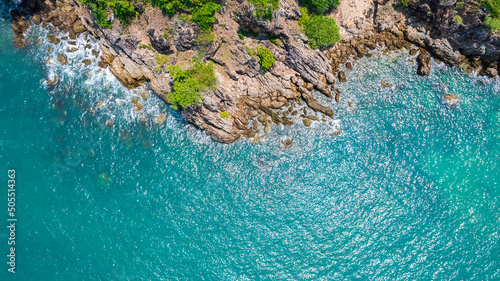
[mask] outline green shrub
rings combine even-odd
[[[257,56],[260,58],[259,63],[261,66],[263,68],[267,70],[267,69],[271,68],[275,61],[276,61],[273,54],[270,51],[270,50],[264,47],[258,46],[257,49]]]
[[[241,33],[238,33],[238,36],[240,40],[244,40],[245,36]]]
[[[220,11],[222,7],[218,4],[214,3],[214,0],[199,0],[195,1],[191,0],[144,0],[151,3],[152,5],[158,7],[166,14],[171,17],[175,15],[179,11],[191,13],[192,17],[190,18],[185,14],[181,15],[181,18],[198,24],[202,30],[211,30],[211,25],[215,20],[214,16],[215,12]],[[112,28],[112,22],[105,20],[109,16],[105,9],[110,8],[118,20],[123,24],[128,24],[137,14],[134,9],[134,6],[130,3],[134,3],[138,0],[80,0],[80,1],[91,7],[95,20],[101,27],[108,28]]]
[[[309,45],[314,49],[318,48],[322,46],[332,45],[340,40],[340,34],[338,26],[337,26],[334,18],[327,17],[320,15],[311,15],[306,23],[304,27],[305,33],[309,40]]]
[[[459,15],[455,15],[453,18],[453,21],[460,25],[464,24],[463,23],[463,20],[462,19]]]
[[[272,20],[272,15],[273,11],[279,7],[279,0],[249,0],[251,3],[255,5],[254,16],[257,18],[263,19],[268,21]]]
[[[199,36],[195,39],[199,44],[205,46],[210,44],[214,42],[215,40],[215,35],[210,31],[202,31]]]
[[[311,9],[320,13],[323,13],[329,10],[330,8],[339,6],[340,4],[340,0],[304,0],[303,2],[305,6]]]
[[[221,6],[212,2],[209,2],[198,8],[194,9],[192,9],[192,21],[198,24],[201,30],[207,31],[211,30],[211,25],[215,22],[214,13],[221,10]]]
[[[495,19],[500,17],[500,0],[484,0],[483,3],[483,4]]]
[[[500,27],[500,19],[498,18],[486,17],[484,24],[489,30],[493,31],[497,31]]]
[[[229,113],[226,111],[224,111],[220,113],[220,117],[224,119],[225,119],[229,117]]]
[[[300,19],[298,20],[298,24],[301,26],[305,26],[309,19],[308,10],[306,7],[300,7],[301,14],[302,14]]]
[[[201,93],[210,90],[215,90],[217,82],[213,65],[213,63],[200,63],[198,59],[194,59],[193,62],[194,63],[193,67],[184,71],[177,65],[168,67],[168,69],[174,81],[174,85],[173,86],[174,92],[167,94],[167,101],[171,104],[174,109],[184,109],[191,105],[199,105],[203,99]]]
[[[192,16],[190,20],[188,16],[182,16],[181,14],[181,19],[196,22],[202,30],[211,30],[211,25],[215,20],[214,16],[215,12],[220,11],[222,7],[218,4],[214,3],[214,0],[201,0],[197,1],[187,0],[150,0],[153,6],[159,7],[166,14],[171,17],[180,11],[189,11]]]
[[[100,26],[104,28],[112,28],[112,21],[106,21],[108,14],[106,10],[108,7],[112,10],[116,18],[123,24],[128,24],[132,18],[134,18],[136,15],[133,5],[130,5],[130,2],[126,0],[79,0],[87,5],[91,7],[96,23]]]
[[[401,4],[406,7],[410,6],[409,5],[408,1],[410,0],[401,0]]]

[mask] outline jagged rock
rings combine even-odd
[[[159,34],[155,29],[149,29],[148,31],[147,29],[147,34],[154,49],[160,53],[163,54],[169,54],[173,52],[169,43],[165,37],[164,38],[163,34]]]
[[[60,43],[61,41],[60,39],[52,35],[49,35],[47,38],[47,40],[51,43],[56,44],[56,45]]]
[[[299,91],[302,95],[302,99],[306,102],[309,107],[315,111],[316,111],[320,112],[330,117],[333,117],[334,113],[333,109],[329,107],[321,105],[313,96],[308,90],[303,87],[299,87]]]
[[[181,52],[189,50],[193,48],[197,43],[195,39],[200,35],[201,31],[197,24],[183,21],[178,21],[176,33],[173,38],[176,49]]]
[[[498,74],[498,70],[494,67],[489,67],[485,69],[483,74],[491,78],[496,77]]]
[[[85,32],[87,30],[86,28],[80,20],[78,20],[74,23],[73,28],[73,30],[75,34],[77,34]]]
[[[450,94],[445,94],[443,97],[443,102],[448,106],[454,108],[452,107],[457,107],[459,104],[459,99],[456,95]]]
[[[58,54],[58,60],[61,65],[66,65],[68,61],[68,60],[66,56],[67,55],[62,54]]]
[[[89,66],[91,64],[91,60],[87,59],[83,59],[85,60],[81,60],[83,61],[81,62],[87,66]]]
[[[346,69],[347,68],[350,70],[354,69],[353,68],[353,66],[351,62],[346,62],[345,67],[346,65]]]
[[[389,88],[393,87],[393,84],[387,82],[383,80],[381,80],[381,87],[384,88]]]
[[[346,76],[344,72],[343,71],[339,71],[338,77],[340,82],[343,83],[347,82]]]
[[[329,72],[327,73],[326,73],[325,77],[328,83],[333,84],[334,84],[335,80],[335,78],[333,74]]]
[[[428,76],[430,75],[431,63],[431,57],[429,53],[424,51],[421,51],[417,58],[417,73],[422,76]]]
[[[312,122],[312,120],[307,118],[302,120],[304,121],[303,122],[304,126],[309,127],[311,126]]]
[[[29,27],[29,24],[20,13],[19,11],[15,10],[11,10],[11,14],[13,21],[12,25],[12,29],[14,33],[14,46],[18,48],[22,48],[26,46],[26,42],[24,37],[24,33],[26,32]]]
[[[283,141],[282,144],[283,144],[285,148],[289,148],[292,147],[293,143],[291,139],[287,139]]]

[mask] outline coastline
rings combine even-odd
[[[478,73],[492,77],[497,75],[496,62],[499,52],[495,44],[490,44],[494,51],[484,52],[483,56],[479,53],[485,45],[475,45],[474,41],[461,43],[474,45],[468,49],[457,47],[457,40],[442,38],[433,38],[427,28],[431,27],[426,17],[422,18],[409,7],[402,11],[393,10],[394,1],[373,1],[360,0],[343,5],[352,9],[348,11],[342,5],[333,11],[333,16],[339,16],[343,40],[326,49],[312,50],[307,44],[307,38],[300,32],[296,22],[300,16],[297,3],[282,1],[271,22],[256,20],[252,14],[252,6],[247,3],[227,2],[221,13],[216,14],[217,22],[214,26],[215,41],[205,47],[202,61],[214,61],[219,85],[216,91],[205,92],[202,105],[182,109],[182,117],[207,133],[215,140],[224,143],[232,143],[242,136],[257,143],[269,131],[271,124],[293,125],[289,117],[299,115],[307,127],[313,117],[331,123],[334,119],[333,109],[318,102],[318,95],[323,95],[339,103],[343,95],[334,85],[345,82],[345,73],[338,68],[342,65],[351,69],[358,58],[371,55],[370,50],[376,49],[383,52],[406,48],[413,55],[417,55],[418,70],[419,75],[430,75],[430,56],[451,66],[457,66],[469,72],[483,68]],[[147,85],[166,102],[166,94],[171,91],[172,80],[163,64],[158,72],[158,52],[140,46],[147,42],[165,49],[170,64],[186,64],[195,56],[200,47],[196,40],[200,33],[196,25],[166,17],[156,8],[146,5],[142,16],[123,28],[116,19],[113,29],[102,29],[93,22],[89,9],[76,0],[50,1],[35,0],[25,4],[28,14],[12,13],[15,37],[14,44],[19,47],[24,47],[23,35],[29,26],[26,20],[63,30],[69,33],[69,39],[74,39],[79,34],[87,32],[98,39],[102,54],[98,65],[104,68],[108,67],[118,80],[128,88]],[[248,54],[248,49],[260,44],[265,46],[273,52],[277,62],[267,71],[262,70],[256,60]],[[319,117],[297,112],[295,104],[305,103]],[[253,37],[238,40],[238,30],[260,34]],[[162,41],[161,34],[165,34],[169,26],[176,30],[167,38]],[[280,39],[282,45],[271,43],[271,37]],[[221,118],[221,112],[229,112],[229,118]],[[392,85],[381,83],[381,87],[392,87]],[[474,53],[469,50],[475,48],[479,51]],[[59,38],[47,38],[56,42]],[[445,10],[450,7],[437,7]],[[350,11],[358,11],[354,15]]]

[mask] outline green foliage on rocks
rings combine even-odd
[[[453,18],[453,21],[460,25],[463,24],[463,20],[459,15],[455,15]]]
[[[339,0],[303,0],[303,4],[310,9],[316,11],[320,13],[323,13],[329,10],[330,8],[339,6],[341,1]]]
[[[500,17],[500,0],[487,0],[483,1],[483,4],[495,19]]]
[[[192,67],[186,70],[182,70],[179,66],[175,65],[168,68],[171,75],[174,80],[174,84],[173,86],[174,92],[167,94],[167,101],[171,104],[174,109],[184,109],[191,105],[199,105],[203,100],[201,93],[211,90],[215,90],[217,85],[217,80],[214,69],[213,63],[200,63],[198,59],[194,59]]]
[[[500,27],[500,0],[486,0],[482,3],[491,14],[491,17],[486,17],[484,23],[485,27],[489,29],[491,31],[495,31],[499,29]]]
[[[500,27],[500,20],[499,18],[487,17],[486,18],[484,22],[484,25],[491,31],[497,31]]]
[[[150,0],[153,6],[159,7],[164,13],[171,17],[180,11],[186,11],[190,12],[192,16],[191,20],[199,25],[202,30],[211,30],[211,24],[215,22],[214,13],[221,10],[221,6],[217,4],[212,0],[200,0],[196,1],[188,0]]]
[[[133,5],[131,5],[129,1],[125,0],[80,0],[85,4],[91,7],[94,17],[96,21],[101,27],[108,28],[112,28],[112,21],[107,21],[108,14],[107,9],[110,9],[118,20],[123,24],[128,24],[132,18],[134,18],[137,14],[134,9]]]
[[[279,7],[279,0],[250,0],[248,1],[255,5],[254,17],[269,21],[272,20],[272,15],[273,11]]]
[[[229,113],[226,111],[224,111],[220,113],[220,117],[224,119],[225,119],[229,117]]]
[[[190,21],[197,23],[202,30],[211,30],[211,24],[215,22],[214,13],[221,10],[221,6],[213,1],[215,0],[199,0],[195,1],[189,0],[144,0],[151,2],[152,5],[158,7],[166,14],[171,17],[178,12],[189,12],[192,16]],[[139,15],[134,9],[133,3],[137,0],[79,0],[83,3],[91,7],[95,20],[102,28],[111,28],[113,23],[106,20],[108,17],[107,9],[111,9],[116,18],[123,24],[127,24],[135,17]]]
[[[340,34],[339,27],[337,26],[334,18],[326,17],[322,15],[316,15],[314,14],[309,16],[307,8],[301,6],[302,15],[298,22],[304,29],[304,31],[309,40],[309,44],[311,48],[316,49],[322,46],[331,45],[341,40]]]
[[[270,51],[270,50],[264,47],[258,46],[256,55],[260,58],[259,63],[261,67],[267,70],[267,69],[271,68],[275,61],[276,61],[273,54]]]

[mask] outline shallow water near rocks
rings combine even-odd
[[[7,190],[7,168],[15,168],[17,176],[17,274],[8,274],[6,264],[0,272],[0,280],[364,280],[380,279],[413,280],[498,280],[500,276],[500,200],[500,81],[470,76],[459,70],[434,63],[430,77],[417,77],[414,59],[403,53],[362,59],[347,75],[348,82],[337,86],[342,90],[341,104],[332,104],[344,134],[333,138],[329,127],[315,120],[309,129],[300,124],[290,127],[272,126],[272,132],[256,145],[243,139],[231,145],[220,144],[181,119],[180,115],[151,94],[144,101],[141,95],[148,90],[128,91],[107,71],[97,72],[96,62],[87,68],[80,62],[88,53],[81,51],[68,55],[69,65],[59,66],[56,55],[67,47],[34,43],[22,50],[13,49],[9,20],[5,14],[0,22],[0,117],[2,121],[0,142],[1,176]],[[460,106],[453,109],[443,104],[442,99],[449,92],[460,98]],[[6,227],[0,229],[2,257],[7,261]],[[130,102],[138,97],[145,110],[137,113]],[[58,75],[59,83],[53,88],[46,86],[46,79]],[[160,126],[151,121],[159,114],[166,114],[166,122]],[[380,80],[392,83],[394,88],[380,88]],[[286,150],[281,141],[290,138],[294,143]],[[33,27],[29,34],[35,36],[44,32]],[[48,67],[44,62],[51,56],[56,64]],[[53,53],[45,52],[49,45]]]

